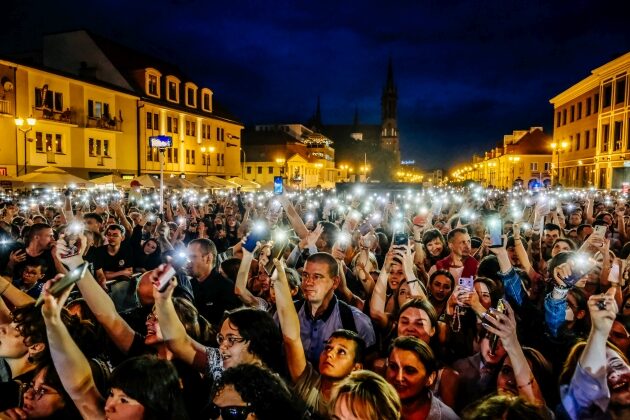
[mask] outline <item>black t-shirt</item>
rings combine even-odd
[[[45,281],[54,278],[57,272],[54,259],[50,250],[46,249],[40,255],[36,256],[31,256],[25,251],[26,256],[25,260],[21,262],[16,264],[13,269],[13,279],[17,279],[21,278],[22,272],[26,266],[33,266],[42,263],[46,266],[45,271],[45,275],[42,281]],[[26,249],[22,247],[17,249],[25,250]]]
[[[215,269],[205,281],[201,282],[194,278],[191,279],[195,305],[200,314],[204,316],[214,327],[218,327],[223,317],[224,312],[241,306],[242,304],[234,292],[234,282],[223,276]]]
[[[112,272],[119,271],[126,268],[133,268],[134,256],[133,250],[128,240],[123,240],[118,252],[113,256],[108,253],[108,246],[106,245],[96,248],[94,256],[94,267],[95,271],[101,269],[105,272]]]

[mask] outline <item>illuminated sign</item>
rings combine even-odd
[[[405,161],[401,161],[401,165],[413,165],[415,164],[415,160],[403,160]]]
[[[173,147],[172,146],[172,137],[170,136],[158,135],[160,136],[153,136],[149,137],[149,141],[150,147],[163,148]]]

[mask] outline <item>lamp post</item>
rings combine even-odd
[[[557,156],[557,168],[556,166],[557,174],[557,178],[556,183],[559,184],[560,182],[560,152],[568,147],[568,142],[564,141],[559,144],[554,142],[550,145],[552,149],[552,160],[553,158],[553,152],[555,152]],[[552,174],[551,185],[553,185],[554,177],[554,171],[552,171]]]
[[[510,161],[511,165],[511,185],[513,186],[515,179],[514,174],[515,166],[520,160],[520,156],[509,156],[508,159]]]
[[[36,124],[37,120],[31,116],[25,119],[19,117],[14,120],[16,127],[20,131],[24,134],[24,174],[27,174],[27,133],[31,131]],[[27,125],[28,126],[23,126],[26,120]]]
[[[201,151],[204,156],[204,158],[206,166],[206,176],[210,175],[209,174],[209,163],[211,154],[215,151],[214,147],[211,146],[207,148],[205,147],[201,147]]]

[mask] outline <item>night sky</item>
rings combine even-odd
[[[313,113],[319,94],[324,124],[351,124],[356,106],[363,123],[380,123],[380,99],[389,57],[393,60],[395,80],[399,90],[398,117],[403,159],[414,159],[424,168],[447,167],[489,149],[514,130],[542,126],[551,133],[552,110],[549,99],[588,75],[591,70],[630,50],[630,23],[627,1],[465,1],[346,1],[342,0],[242,1],[179,0],[39,1],[21,0],[2,5],[4,19],[0,29],[0,53],[38,48],[43,33],[85,28],[148,53],[173,61],[200,86],[207,86],[244,124],[305,122]]]

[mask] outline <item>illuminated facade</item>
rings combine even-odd
[[[335,168],[335,152],[330,139],[300,124],[273,124],[271,125],[257,125],[243,132],[246,160],[243,165],[243,179],[254,181],[265,187],[272,186],[274,176],[282,176],[286,185],[299,189],[319,187],[332,188],[341,172]]]
[[[553,138],[555,157],[554,163],[559,167],[559,180],[562,185],[573,187],[587,187],[592,186],[603,189],[622,188],[623,184],[630,182],[630,169],[626,163],[630,156],[630,103],[628,97],[628,74],[630,70],[630,52],[593,70],[589,76],[550,100],[554,107],[554,131]]]
[[[520,184],[523,188],[532,188],[536,186],[547,185],[551,183],[551,154],[548,146],[551,141],[551,136],[544,133],[542,127],[533,127],[528,130],[517,130],[510,134],[505,135],[501,145],[487,152],[482,156],[474,156],[472,162],[453,170],[453,180],[470,180],[478,182],[485,186],[490,186],[502,189],[508,189]]]
[[[148,147],[149,136],[165,135],[173,137],[173,146],[164,151],[164,171],[172,176],[211,174],[227,178],[241,175],[241,131],[244,126],[216,103],[211,89],[197,85],[186,77],[177,67],[84,31],[76,31],[45,36],[41,65],[36,67],[0,61],[0,79],[7,82],[0,93],[0,116],[9,117],[0,119],[0,133],[5,141],[0,142],[0,174],[24,174],[24,138],[14,124],[14,117],[37,117],[37,125],[27,134],[26,149],[27,171],[42,166],[56,166],[87,179],[114,172],[124,175],[160,172],[159,150]]]
[[[114,172],[124,175],[136,175],[137,162],[135,109],[138,98],[133,92],[112,88],[99,83],[83,81],[58,72],[10,61],[0,61],[0,78],[2,82],[0,97],[0,175],[19,176],[41,167],[54,166],[86,179]],[[36,123],[25,135],[17,129],[14,118],[36,117]]]

